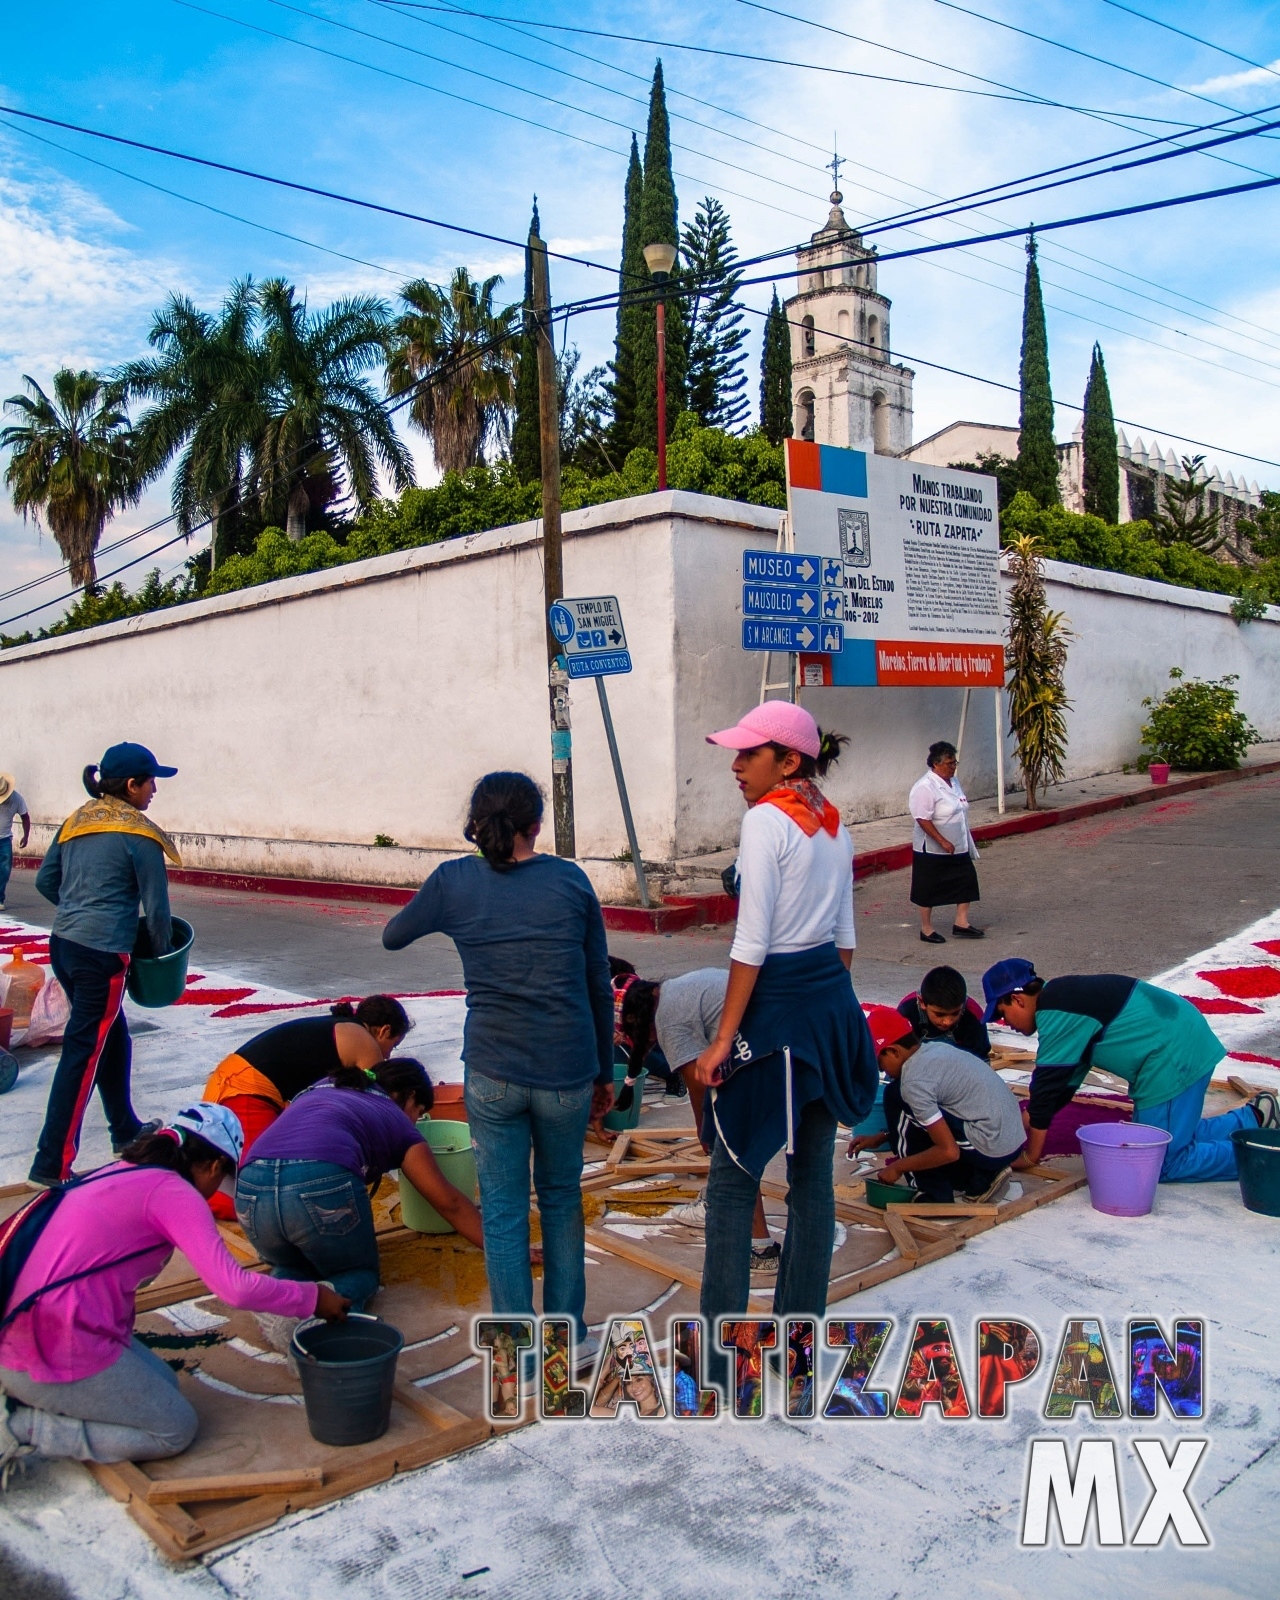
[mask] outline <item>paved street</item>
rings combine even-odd
[[[1006,954],[1026,953],[1044,973],[1093,970],[1153,975],[1273,910],[1280,871],[1280,774],[1273,774],[993,843],[983,850],[979,870],[983,898],[973,919],[988,929],[988,939],[926,948],[918,939],[916,913],[908,902],[909,871],[875,876],[856,886],[858,949],[854,970],[857,992],[866,1000],[898,1000],[926,967],[946,960],[977,984],[984,966]],[[173,887],[173,907],[197,928],[197,960],[254,981],[310,995],[461,987],[461,967],[450,940],[436,935],[399,954],[383,951],[379,932],[392,911],[378,906]],[[610,934],[610,950],[633,961],[645,976],[660,978],[705,965],[726,965],[732,930],[726,927],[665,936]],[[34,874],[19,870],[11,882],[7,910],[17,918],[48,925],[53,910],[34,890]],[[944,911],[934,925],[948,928]]]

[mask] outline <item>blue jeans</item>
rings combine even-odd
[[[371,1203],[361,1179],[345,1167],[323,1161],[251,1160],[239,1173],[236,1190],[236,1214],[249,1240],[277,1278],[302,1281],[327,1281],[360,1312],[379,1286],[379,1262]]]
[[[821,1317],[826,1311],[828,1281],[835,1237],[833,1157],[837,1120],[821,1101],[806,1105],[794,1130],[794,1154],[787,1159],[788,1220],[773,1302],[773,1314]],[[718,1317],[748,1314],[752,1220],[759,1184],[731,1159],[718,1135],[713,1145],[706,1193],[706,1243],[699,1309],[713,1331]],[[711,1365],[718,1377],[726,1368],[713,1361]]]
[[[493,1311],[498,1316],[526,1316],[534,1314],[532,1274],[529,1257],[529,1187],[530,1155],[541,1222],[544,1263],[543,1314],[574,1317],[579,1342],[587,1338],[584,1223],[581,1198],[582,1151],[591,1107],[593,1084],[573,1089],[538,1089],[487,1076],[468,1067],[465,1078],[465,1100],[476,1157],[483,1218],[486,1269]]]
[[[1207,1075],[1170,1101],[1135,1109],[1133,1121],[1169,1131],[1173,1137],[1166,1150],[1160,1177],[1160,1182],[1192,1182],[1236,1179],[1238,1175],[1236,1152],[1230,1136],[1237,1129],[1256,1129],[1258,1122],[1253,1110],[1247,1105],[1221,1115],[1208,1118],[1202,1116],[1204,1098],[1212,1077]]]
[[[0,840],[0,905],[4,902],[12,869],[13,855],[12,834]]]

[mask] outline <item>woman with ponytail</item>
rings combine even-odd
[[[529,1244],[529,1175],[531,1155],[542,1229],[545,1268],[543,1313],[575,1318],[580,1351],[587,1351],[584,1227],[580,1188],[583,1141],[593,1106],[603,1115],[613,1100],[613,1000],[602,912],[588,878],[575,863],[534,851],[544,809],[538,785],[522,773],[496,772],[481,778],[472,792],[464,834],[478,854],[442,864],[383,932],[383,944],[395,951],[434,931],[453,938],[462,960],[468,1000],[463,1049],[467,1114],[476,1154],[484,1221],[486,1265],[494,1316],[522,1316],[534,1313]]]
[[[219,1063],[204,1088],[204,1100],[225,1105],[238,1116],[244,1131],[244,1150],[246,1157],[258,1139],[299,1093],[344,1068],[374,1069],[389,1058],[413,1026],[401,1003],[389,995],[371,995],[353,1004],[343,1000],[329,1007],[329,1015],[295,1018],[259,1033]],[[210,1201],[215,1215],[224,1220],[234,1220],[235,1212],[230,1197],[220,1191]]]
[[[120,743],[106,750],[99,765],[84,768],[83,784],[91,799],[63,822],[36,875],[36,889],[57,907],[50,938],[50,962],[71,1003],[60,1059],[50,1087],[45,1119],[28,1178],[45,1187],[71,1177],[87,1103],[96,1084],[108,1123],[113,1152],[118,1153],[144,1130],[131,1101],[131,1041],[123,1009],[126,976],[138,936],[140,905],[154,956],[171,950],[171,921],[165,861],[181,866],[177,849],[167,834],[144,815],[156,792],[156,779],[175,776],[177,768],[160,765],[150,750],[137,743]]]
[[[177,1373],[133,1336],[136,1291],[161,1271],[175,1249],[181,1251],[210,1292],[233,1308],[293,1317],[343,1318],[349,1302],[327,1285],[250,1274],[227,1251],[206,1201],[235,1175],[241,1152],[240,1125],[227,1108],[200,1102],[178,1114],[169,1126],[143,1135],[122,1152],[121,1159],[33,1203],[51,1209],[0,1312],[0,1469],[25,1454],[107,1463],[155,1459],[181,1453],[197,1435],[197,1414],[178,1388]]]
[[[833,1153],[837,1122],[854,1123],[870,1110],[878,1079],[876,1054],[849,977],[854,944],[852,842],[837,809],[816,786],[847,741],[820,730],[809,712],[789,702],[767,701],[747,713],[735,727],[710,735],[707,741],[735,751],[732,769],[747,805],[739,850],[740,903],[724,1005],[714,1039],[698,1058],[692,1073],[708,1090],[702,1135],[713,1151],[706,1194],[706,1245],[700,1309],[711,1325],[719,1315],[745,1315],[750,1284],[751,1217],[764,1167],[783,1147],[787,1153],[789,1215],[773,1304],[778,1315],[823,1316],[835,1230]]]

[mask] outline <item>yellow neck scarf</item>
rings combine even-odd
[[[169,861],[178,868],[182,865],[178,850],[168,835],[134,806],[118,798],[104,795],[83,805],[64,822],[57,837],[59,843],[64,844],[76,838],[103,833],[127,833],[147,838],[160,845]]]

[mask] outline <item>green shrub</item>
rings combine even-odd
[[[1194,770],[1222,770],[1239,768],[1240,758],[1252,743],[1259,742],[1260,736],[1237,707],[1236,674],[1210,681],[1191,679],[1184,682],[1182,669],[1173,668],[1169,675],[1174,684],[1158,702],[1147,696],[1141,704],[1150,711],[1150,721],[1141,728],[1141,740],[1149,752],[1147,760],[1159,760],[1175,767]]]

